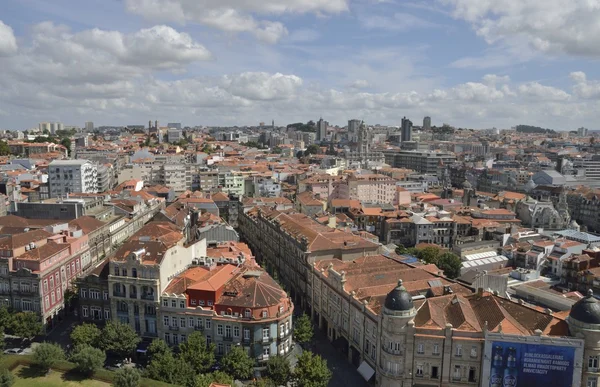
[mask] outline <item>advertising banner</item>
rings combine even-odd
[[[548,386],[571,386],[573,379],[575,352],[575,348],[566,346],[558,346],[542,344],[493,341],[492,345],[490,377],[489,387],[517,387]]]

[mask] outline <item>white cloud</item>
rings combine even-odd
[[[600,98],[600,81],[589,81],[585,73],[581,72],[574,72],[570,74],[570,78],[574,81],[575,85],[573,86],[573,90],[574,94],[581,98],[586,99],[596,99]]]
[[[542,85],[537,82],[529,82],[519,86],[518,90],[521,95],[533,98],[537,100],[567,101],[571,97],[568,93],[560,89],[549,86]]]
[[[12,55],[16,53],[18,48],[15,36],[11,27],[5,24],[0,20],[0,56],[7,56]]]
[[[593,0],[471,0],[438,0],[452,8],[454,17],[465,20],[471,24],[479,36],[483,37],[489,44],[499,43],[508,45],[526,43],[532,51],[552,54],[566,54],[579,56],[600,57],[600,47],[597,43],[597,37],[600,33],[600,2]]]
[[[208,0],[126,0],[126,6],[129,11],[143,16],[151,20],[175,22],[183,23],[187,21],[195,22],[229,32],[247,32],[268,43],[275,43],[288,34],[286,27],[282,23],[266,20],[256,20],[254,15],[273,15],[313,13],[318,15],[325,14],[336,14],[348,10],[348,0],[222,0],[218,1]]]
[[[408,31],[423,28],[437,28],[439,25],[413,15],[408,13],[396,13],[392,16],[386,16],[372,15],[364,16],[359,18],[360,22],[364,28],[371,29],[380,29],[392,31]]]
[[[289,35],[288,40],[291,42],[297,42],[301,43],[306,42],[311,42],[319,39],[320,35],[318,31],[311,29],[300,29],[292,31]]]
[[[355,89],[364,89],[370,87],[370,83],[366,80],[362,79],[358,79],[350,83],[349,87]]]

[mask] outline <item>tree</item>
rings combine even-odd
[[[417,250],[418,258],[419,258],[429,264],[434,263],[432,264],[437,264],[438,258],[440,254],[440,248],[433,246],[430,246]]]
[[[118,322],[109,321],[105,326],[99,341],[99,345],[103,350],[112,352],[122,357],[130,354],[141,340],[135,331],[131,327],[130,325]]]
[[[0,387],[11,387],[14,383],[14,377],[12,373],[6,368],[2,368],[1,370],[0,368]]]
[[[296,154],[296,158],[300,159],[301,158],[303,157],[304,153],[303,151],[298,151]]]
[[[4,306],[0,307],[0,329],[3,331],[11,327],[12,317],[11,313],[10,313],[6,307],[7,306]]]
[[[145,369],[145,373],[147,377],[155,380],[162,381],[167,383],[171,383],[173,379],[173,375],[176,365],[176,360],[171,352],[160,355],[155,355],[151,361]]]
[[[319,146],[315,144],[310,144],[306,149],[304,153],[305,156],[312,154],[318,154],[320,150]]]
[[[93,347],[89,345],[81,345],[76,348],[75,352],[71,356],[71,361],[76,364],[77,370],[83,374],[91,374],[97,369],[102,367],[106,359],[106,354],[100,349]]]
[[[67,150],[67,154],[69,154],[71,149],[71,142],[70,138],[63,138],[62,140],[61,138],[60,144],[64,146]]]
[[[327,362],[318,355],[313,355],[313,353],[309,351],[305,351],[299,356],[293,375],[296,387],[326,387],[332,375],[332,373],[327,366]]]
[[[45,342],[40,344],[34,349],[33,354],[33,362],[45,371],[48,371],[53,365],[62,360],[64,360],[65,357],[63,349],[59,345],[51,343]]]
[[[453,279],[459,277],[461,273],[462,262],[460,258],[456,255],[450,252],[446,252],[439,256],[437,266],[442,270],[443,270],[445,275],[449,278]]]
[[[247,351],[240,346],[233,346],[231,350],[221,359],[222,370],[236,379],[246,380],[251,378],[253,373],[254,360],[250,358]]]
[[[171,348],[167,345],[165,341],[161,339],[156,339],[152,341],[147,350],[148,356],[152,359],[156,357],[163,356],[172,353]]]
[[[278,147],[274,147],[272,150],[272,153],[277,154],[281,154],[283,152],[282,148]]]
[[[401,255],[406,254],[408,253],[408,249],[402,244],[399,244],[396,248],[395,250],[396,254]]]
[[[0,141],[0,156],[6,156],[11,154],[10,149],[6,141]]]
[[[30,340],[37,335],[42,334],[42,325],[37,314],[33,312],[20,312],[13,315],[10,324],[10,329],[14,335],[20,337]]]
[[[76,347],[85,345],[94,347],[98,347],[102,333],[100,329],[94,324],[85,323],[75,327],[72,332],[70,337],[73,343]]]
[[[286,385],[289,380],[291,376],[291,367],[288,359],[281,356],[275,356],[269,358],[266,367],[267,373],[276,386]]]
[[[214,343],[207,344],[204,336],[199,332],[194,332],[189,335],[187,340],[179,345],[180,354],[181,358],[189,364],[193,368],[196,373],[202,373],[207,371],[215,362],[215,347]]]
[[[281,385],[274,382],[274,381],[268,378],[263,378],[261,379],[257,379],[253,381],[250,385],[252,387],[277,387]]]
[[[312,324],[308,315],[304,314],[297,319],[294,331],[294,337],[296,342],[301,343],[307,343],[311,341],[314,334]]]
[[[113,387],[138,387],[141,377],[140,373],[137,369],[128,367],[123,367],[118,370],[114,373],[113,382]]]
[[[233,385],[234,381],[232,377],[226,373],[222,371],[216,371],[216,372],[201,374],[197,375],[194,379],[194,387],[209,387],[213,383],[228,385]]]

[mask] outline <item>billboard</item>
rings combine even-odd
[[[491,341],[491,362],[489,362],[489,387],[528,387],[540,385],[557,386],[573,386],[576,352],[576,348],[571,346],[542,344],[529,342]]]

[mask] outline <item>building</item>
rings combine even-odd
[[[65,197],[72,193],[94,193],[98,192],[98,183],[97,179],[98,171],[98,167],[87,160],[53,160],[48,167],[50,197],[54,198]]]
[[[412,141],[412,123],[408,118],[404,117],[401,122],[401,142],[408,142]]]
[[[430,130],[431,128],[431,117],[427,116],[423,118],[423,130]]]
[[[91,322],[103,324],[111,320],[111,312],[109,294],[108,278],[109,266],[108,261],[104,260],[86,275],[81,277],[76,280],[77,288],[79,292],[78,296],[79,316],[80,320],[86,322]]]
[[[206,240],[188,243],[179,227],[169,222],[149,222],[123,244],[110,259],[108,280],[110,303],[110,313],[113,319],[128,324],[143,337],[157,337],[160,328],[157,315],[160,305],[160,298],[172,279],[187,269],[195,259],[206,256]]]
[[[441,162],[445,165],[451,165],[456,161],[456,157],[453,153],[438,151],[419,151],[397,150],[385,150],[383,152],[385,159],[385,163],[388,164],[394,168],[404,168],[413,170],[418,173],[422,174],[437,175],[440,163]]]
[[[591,155],[579,156],[572,159],[574,170],[580,170],[585,172],[585,178],[592,180],[600,180],[600,155],[590,154]]]
[[[351,142],[355,142],[358,136],[358,131],[362,122],[361,120],[356,119],[352,119],[348,121],[348,140]]]
[[[263,270],[251,260],[247,252],[242,257],[244,263],[238,264],[239,256],[234,257],[237,264],[225,263],[219,265],[211,258],[203,259],[173,278],[161,296],[159,337],[163,338],[169,344],[176,345],[186,340],[188,335],[197,331],[202,332],[208,342],[215,344],[217,357],[226,355],[233,346],[240,346],[256,360],[256,366],[263,365],[272,356],[289,354],[292,346],[292,323],[293,305],[283,289]],[[208,256],[214,255],[208,250]]]
[[[181,129],[177,128],[173,128],[169,127],[167,131],[167,135],[169,143],[176,143],[184,139],[183,133]]]
[[[588,129],[584,127],[581,127],[577,129],[577,135],[580,137],[588,137]]]
[[[94,130],[94,123],[90,121],[86,122],[85,123],[85,131],[88,132],[93,132]]]
[[[328,122],[323,120],[321,117],[317,123],[317,135],[316,140],[322,142],[326,140],[327,136],[327,134]]]
[[[396,193],[397,189],[396,184],[396,180],[384,175],[374,174],[355,174],[347,179],[349,199],[375,203],[393,203],[396,198]]]
[[[168,128],[172,128],[180,130],[182,129],[182,124],[180,123],[168,123],[167,126]]]

